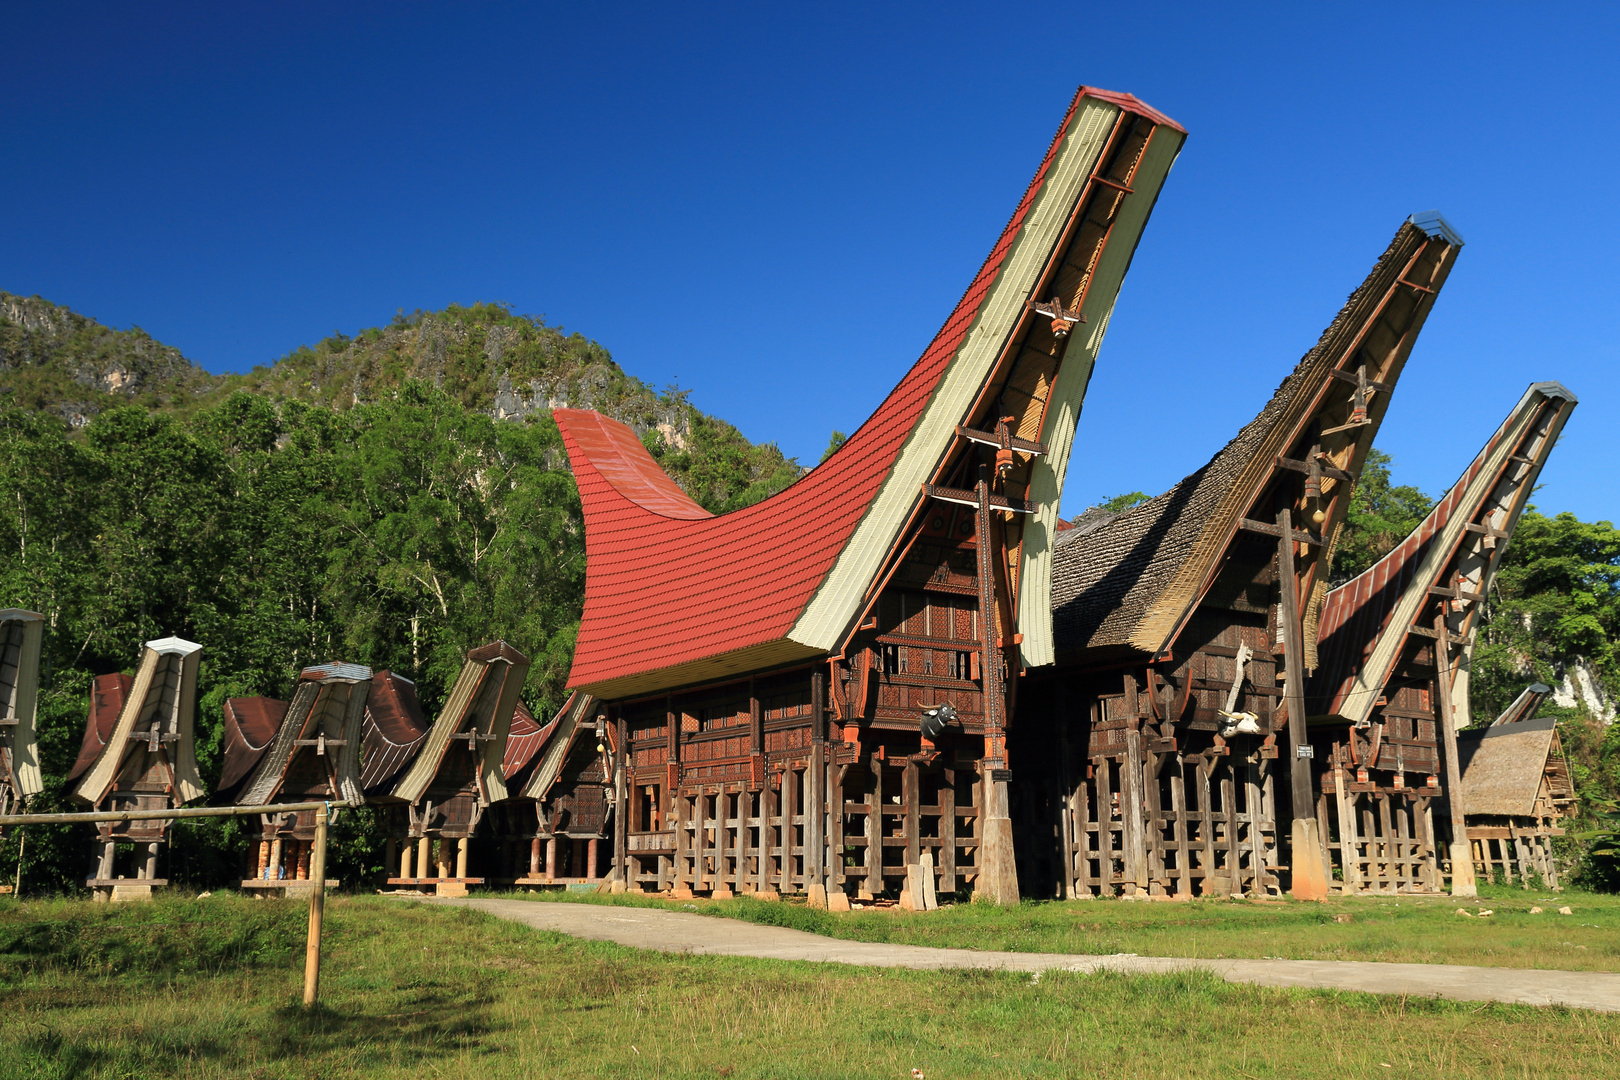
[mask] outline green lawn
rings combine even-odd
[[[533,900],[644,904],[793,927],[844,939],[991,950],[1092,954],[1133,953],[1144,955],[1227,958],[1244,957],[1437,963],[1596,971],[1620,971],[1620,896],[1573,892],[1530,892],[1507,886],[1482,886],[1481,900],[1464,904],[1445,897],[1354,897],[1318,903],[1243,900],[1026,902],[1010,910],[962,903],[925,914],[886,909],[837,914],[810,910],[792,901],[766,903],[743,897],[726,901],[669,901],[643,897],[553,893],[507,894]],[[1457,916],[1459,906],[1470,912],[1492,910],[1491,917]],[[1557,914],[1560,906],[1571,906],[1573,915]]]
[[[0,1076],[40,1078],[163,1077],[878,1077],[908,1080],[914,1067],[933,1080],[961,1077],[1524,1077],[1620,1077],[1620,1017],[1579,1012],[1232,986],[1202,975],[1147,977],[900,972],[749,960],[663,956],[538,932],[475,913],[378,898],[335,898],[328,907],[323,1007],[312,1016],[298,1008],[305,909],[286,902],[217,896],[111,907],[69,901],[0,903]]]

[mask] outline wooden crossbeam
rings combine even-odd
[[[1339,369],[1335,369],[1328,371],[1330,376],[1355,386],[1364,386],[1369,389],[1386,392],[1390,390],[1390,386],[1383,382],[1375,380],[1367,380],[1363,383],[1359,381],[1355,373],[1349,372]]]
[[[1488,598],[1484,595],[1476,592],[1435,586],[1428,590],[1430,594],[1451,599],[1459,599],[1478,602],[1483,602]]]
[[[1408,629],[1411,634],[1437,641],[1440,633],[1431,628],[1414,625]],[[1469,640],[1465,637],[1447,632],[1447,640],[1453,645],[1465,645]]]
[[[1134,190],[1126,185],[1095,173],[1090,179],[1094,182],[1102,184],[1127,194],[1134,194]]]
[[[958,489],[930,484],[922,484],[922,492],[925,497],[951,503],[973,507],[978,507],[978,495],[970,490]],[[1005,510],[1018,513],[1035,514],[1040,508],[1039,504],[1025,500],[1013,499],[991,493],[988,497],[989,506],[993,509]]]
[[[1280,526],[1244,518],[1240,520],[1238,524],[1240,529],[1256,532],[1279,538],[1282,538],[1282,530]],[[1300,542],[1321,546],[1325,546],[1325,540],[1319,535],[1298,529],[1290,529],[1291,539]]]
[[[1312,471],[1309,462],[1289,458],[1279,455],[1276,460],[1277,467],[1308,474]],[[1344,481],[1353,481],[1354,477],[1348,472],[1332,467],[1318,464],[1318,470],[1321,475]]]
[[[1487,536],[1498,539],[1510,539],[1510,534],[1506,532],[1475,523],[1467,523],[1464,529],[1468,532]]]
[[[957,425],[956,432],[959,437],[975,443],[1002,448],[1003,444],[1000,436],[993,432],[987,432],[962,425]],[[1044,443],[1022,439],[1014,436],[1008,436],[1005,447],[1032,455],[1046,455],[1049,451]]]

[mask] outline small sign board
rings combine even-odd
[[[1308,744],[1304,744],[1297,747],[1297,757],[1300,759],[1312,759],[1314,756],[1314,747]]]

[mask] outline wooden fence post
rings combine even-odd
[[[320,961],[322,924],[324,908],[325,874],[328,822],[328,811],[325,805],[316,810],[314,849],[310,872],[312,885],[307,938],[303,1001],[306,1007],[312,1007],[317,1001]]]

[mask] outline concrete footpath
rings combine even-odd
[[[1100,956],[984,951],[845,941],[794,930],[684,912],[618,906],[494,899],[448,899],[429,902],[468,907],[543,930],[669,953],[747,957],[926,970],[983,969],[1028,972],[1051,970],[1161,974],[1194,969],[1212,972],[1228,981],[1278,987],[1318,988],[1462,1000],[1563,1006],[1620,1013],[1620,974],[1420,964],[1286,960],[1166,958],[1123,954]]]

